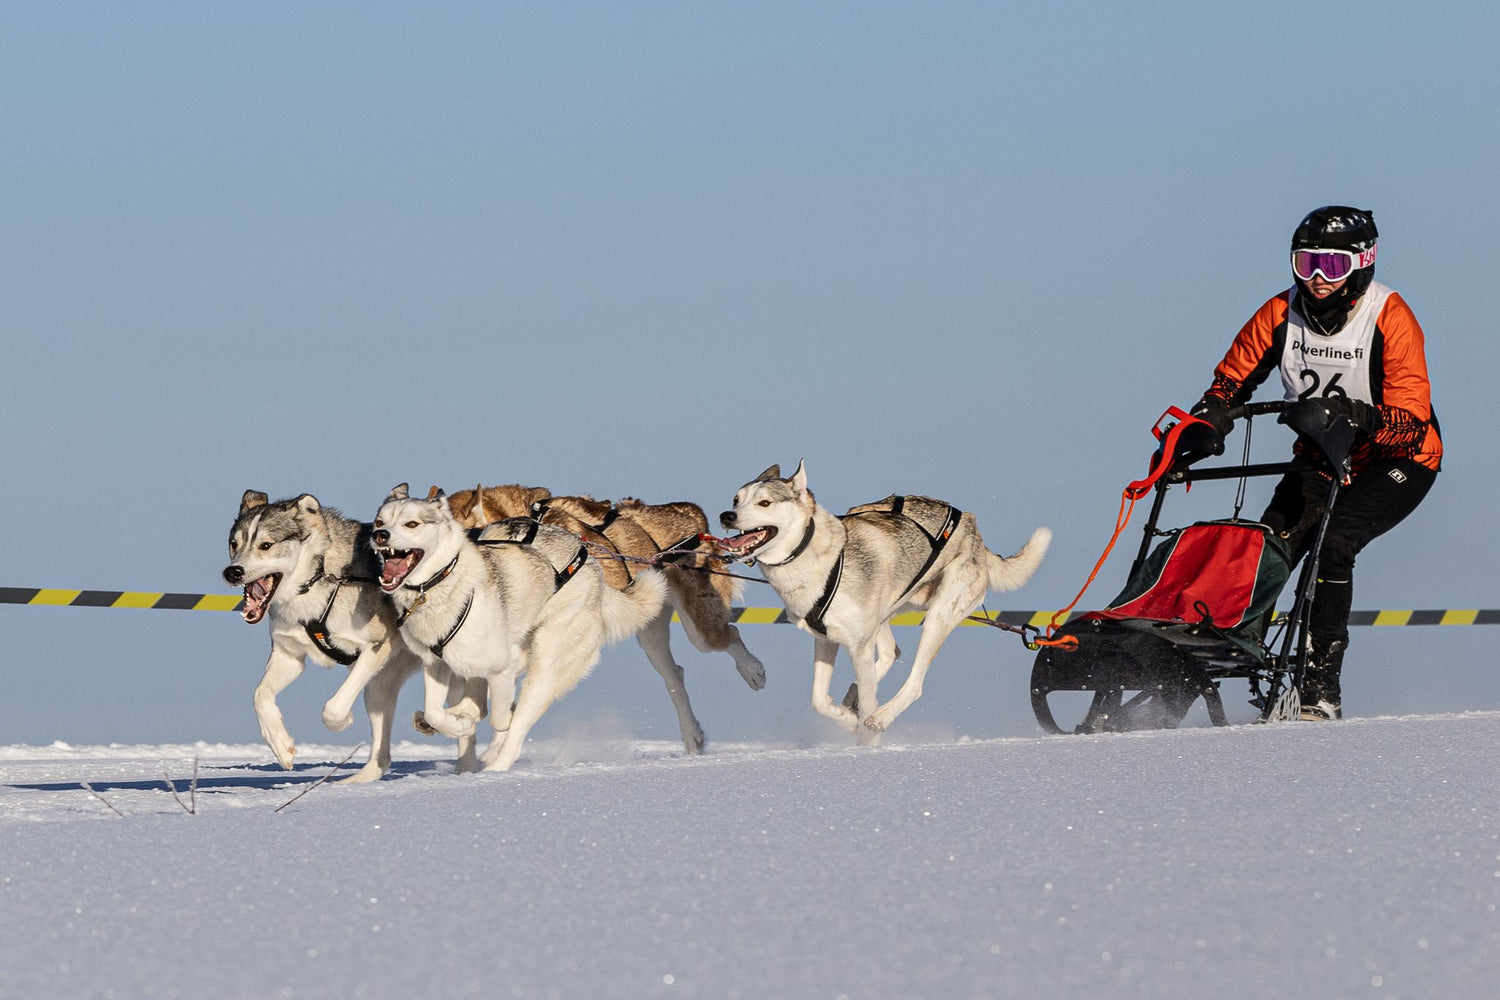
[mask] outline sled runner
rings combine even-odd
[[[1297,691],[1321,544],[1354,439],[1353,427],[1317,399],[1246,404],[1229,411],[1235,419],[1245,418],[1244,457],[1239,464],[1195,469],[1194,464],[1223,451],[1222,441],[1208,423],[1175,408],[1169,409],[1153,430],[1160,442],[1148,477],[1125,489],[1129,503],[1155,492],[1141,544],[1122,590],[1105,608],[1076,615],[1040,642],[1030,681],[1034,716],[1046,731],[1087,733],[1175,727],[1201,696],[1213,725],[1228,724],[1219,688],[1225,680],[1245,680],[1261,722],[1298,718],[1300,710]],[[1290,558],[1281,538],[1263,525],[1238,517],[1246,480],[1317,467],[1330,474],[1329,488],[1296,587],[1291,612],[1276,616],[1274,606],[1290,576]],[[1240,479],[1234,516],[1164,531],[1158,525],[1166,495],[1174,485]],[[1313,445],[1319,457],[1258,464],[1248,462],[1252,416],[1271,413]],[[1059,724],[1053,710],[1065,703],[1083,717],[1070,731]],[[1124,505],[1116,537],[1129,517]]]

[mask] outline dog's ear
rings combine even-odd
[[[435,485],[430,487],[429,492],[426,498],[429,501],[446,500],[446,495],[440,487]]]
[[[780,468],[779,464],[773,464],[759,475],[754,481],[762,481],[781,478]]]
[[[452,496],[449,501],[450,508],[455,518],[461,521],[467,521],[474,509],[480,502],[481,490],[477,486],[466,499],[459,499],[466,491],[460,491]]]
[[[242,497],[239,513],[242,515],[249,510],[266,505],[269,499],[267,493],[251,490],[246,490]]]
[[[407,483],[403,482],[392,488],[386,499],[388,501],[409,499],[409,487]]]
[[[795,472],[789,481],[793,487],[798,492],[806,492],[807,488],[807,479],[805,469],[805,464],[803,460],[799,460],[799,464]]]
[[[322,508],[320,503],[315,496],[308,494],[302,494],[297,498],[296,503],[299,512],[307,514],[316,514],[320,512]]]

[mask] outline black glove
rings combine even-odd
[[[1345,417],[1355,427],[1368,434],[1373,434],[1383,427],[1383,416],[1379,408],[1361,400],[1339,396],[1334,396],[1324,399],[1329,411]]]
[[[1226,437],[1233,427],[1233,421],[1230,417],[1226,406],[1216,398],[1205,398],[1198,402],[1190,411],[1192,416],[1197,417],[1209,423],[1221,438]]]

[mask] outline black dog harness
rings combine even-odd
[[[320,615],[314,619],[303,623],[303,627],[314,646],[326,656],[335,662],[345,666],[351,666],[358,658],[359,652],[350,653],[333,645],[327,622],[339,592],[345,581],[343,578],[332,578],[333,586],[328,599]]]
[[[457,619],[443,638],[428,647],[434,655],[441,658],[445,650],[464,625],[473,605],[474,593],[470,592]],[[423,585],[405,588],[419,591],[419,596],[398,619],[397,626],[402,627],[410,613],[425,601],[426,591],[447,577],[456,566],[459,556],[455,556],[454,560],[438,574]],[[572,579],[587,560],[587,548],[581,545],[577,554],[563,569],[554,571],[554,594]],[[512,544],[517,545],[529,545],[534,541],[540,524],[534,519],[529,519],[528,529],[520,539],[474,539],[475,544],[489,546]]]
[[[580,518],[574,518],[586,529],[599,535],[605,546],[611,550],[607,555],[612,559],[618,559],[621,568],[625,574],[628,583],[633,583],[635,578],[617,545],[607,536],[606,531],[620,517],[620,510],[611,505],[601,522],[597,524],[590,524]],[[539,524],[550,505],[552,498],[544,498],[533,502],[530,508],[530,519]],[[535,533],[534,528],[531,533],[533,538]]]
[[[935,563],[960,522],[962,512],[950,504],[943,527],[935,536],[913,518],[904,514],[905,496],[896,496],[891,511],[865,511],[852,515],[845,515],[839,519],[876,514],[883,516],[901,516],[918,527],[929,540],[931,551],[927,560],[913,577],[893,606],[898,606]],[[846,546],[841,551],[825,582],[823,593],[803,620],[818,634],[826,636],[825,616],[840,584],[844,567]],[[809,520],[808,528],[803,540],[791,557],[777,565],[784,565],[802,552],[811,541],[813,521]]]
[[[580,545],[579,550],[568,564],[560,570],[555,570],[554,585],[554,594],[576,575],[588,558],[588,550],[586,545]],[[521,538],[513,539],[486,539],[476,540],[476,544],[490,546],[511,544],[520,545],[529,545],[534,542],[541,522],[534,517],[528,520],[528,528]],[[533,504],[533,511],[538,506]]]
[[[328,599],[320,615],[316,618],[301,623],[310,640],[319,651],[339,665],[351,666],[361,654],[357,651],[352,653],[334,646],[327,622],[341,588],[345,582],[378,582],[370,578],[326,576],[320,556],[317,572],[297,589],[300,594],[307,594],[318,581],[326,577],[333,585]]]

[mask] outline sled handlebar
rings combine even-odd
[[[1230,418],[1234,420],[1242,419],[1242,417],[1284,412],[1292,406],[1295,401],[1281,400],[1266,401],[1243,404],[1239,406],[1228,408],[1227,413]]]

